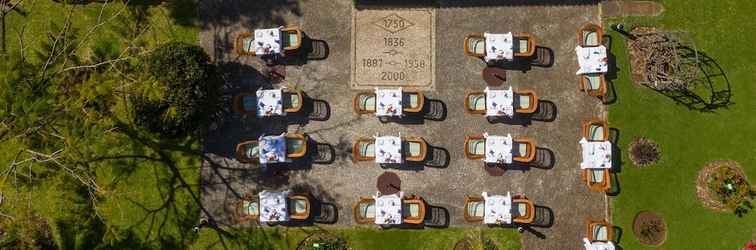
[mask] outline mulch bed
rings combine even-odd
[[[638,55],[641,53],[633,45],[632,47],[633,40],[628,40],[628,52],[631,71],[630,72],[631,78],[633,82],[637,87],[643,87],[640,83],[646,80],[645,72],[644,70],[646,67],[645,63],[643,59],[645,57]],[[637,27],[632,29],[630,33],[633,35],[639,35],[652,33],[656,33],[657,29],[653,27]]]
[[[707,180],[709,176],[717,172],[718,169],[722,167],[728,167],[732,168],[743,178],[747,180],[747,178],[743,170],[737,162],[730,160],[720,160],[716,161],[713,161],[705,165],[699,172],[696,182],[696,191],[698,199],[700,200],[705,207],[718,211],[723,212],[729,211],[723,203],[716,198],[716,194],[712,193],[707,184]]]
[[[663,244],[666,239],[667,235],[667,227],[665,222],[663,218],[653,212],[649,211],[640,211],[636,216],[633,222],[633,232],[636,238],[643,244],[653,246],[659,246]],[[655,230],[648,231],[644,234],[644,227],[648,229],[649,225],[654,225]]]
[[[650,165],[658,161],[661,155],[661,152],[657,143],[652,140],[646,138],[640,137],[642,138],[637,138],[629,144],[628,149],[628,155],[634,166],[642,167]]]

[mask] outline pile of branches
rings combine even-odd
[[[661,32],[657,31],[653,28],[636,28],[631,33],[637,38],[629,41],[628,46],[630,51],[634,74],[639,79],[635,79],[640,83],[656,90],[688,90],[698,77],[699,69],[698,53],[693,45],[681,42],[677,33]]]

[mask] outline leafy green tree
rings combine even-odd
[[[219,98],[219,82],[215,76],[216,69],[209,61],[208,57],[201,48],[197,46],[174,42],[163,45],[159,47],[145,58],[143,66],[147,75],[147,79],[156,81],[165,89],[161,99],[155,100],[140,96],[132,98],[132,103],[135,124],[141,127],[168,138],[181,138],[207,125],[218,108],[217,102]]]

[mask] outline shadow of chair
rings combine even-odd
[[[620,244],[621,242],[623,232],[622,228],[615,225],[612,226],[614,232],[612,240],[615,244]]]
[[[554,51],[550,48],[540,46],[536,46],[536,51],[532,58],[530,58],[530,65],[536,67],[547,68],[552,67],[554,63]]]
[[[530,226],[535,227],[548,228],[554,225],[554,215],[553,211],[549,208],[544,206],[535,205],[535,217],[533,221],[530,225]]]
[[[437,206],[427,205],[427,210],[424,222],[425,227],[438,228],[447,228],[450,222],[449,213],[446,208]]]
[[[338,215],[338,210],[335,204],[331,203],[322,202],[318,201],[319,209],[315,210],[312,218],[313,222],[323,224],[335,224],[338,220],[339,216]]]
[[[429,145],[428,148],[428,153],[424,162],[423,161],[423,165],[427,167],[440,168],[445,168],[449,166],[450,160],[450,155],[448,151],[444,148],[436,147]]]
[[[320,40],[310,38],[307,34],[303,32],[302,41],[301,47],[294,52],[283,57],[277,58],[275,61],[276,64],[285,65],[295,65],[300,66],[305,64],[311,61],[324,60],[330,55],[330,50],[326,41]]]
[[[443,101],[434,99],[426,98],[426,105],[424,105],[423,118],[427,120],[438,121],[442,121],[446,119],[447,115],[447,110],[446,105]]]
[[[551,169],[555,166],[556,158],[554,152],[548,148],[536,147],[536,156],[534,160],[528,165],[536,168],[547,169]]]
[[[314,144],[312,148],[312,152],[310,154],[312,163],[317,164],[330,164],[334,162],[336,158],[336,154],[335,149],[332,145],[325,143],[320,143],[313,141],[310,143]]]
[[[528,117],[532,120],[546,122],[552,122],[556,119],[558,112],[556,105],[552,102],[547,100],[539,100],[538,107],[535,113],[532,114]]]

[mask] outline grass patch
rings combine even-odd
[[[456,242],[466,237],[478,237],[482,235],[493,240],[501,250],[513,249],[521,249],[521,236],[516,230],[506,229],[463,229],[459,228],[441,229],[407,230],[384,230],[360,228],[356,229],[333,229],[325,228],[328,232],[345,239],[352,249],[387,249],[391,250],[444,249],[452,249]],[[190,249],[247,249],[251,247],[258,249],[295,249],[298,243],[312,233],[317,232],[317,228],[279,228],[253,229],[237,229],[236,233],[239,237],[231,239],[226,237],[222,237],[217,233],[211,230],[202,230],[198,240]]]
[[[609,126],[620,130],[620,145],[624,165],[619,176],[621,192],[612,202],[614,223],[625,231],[620,244],[624,249],[650,249],[642,244],[631,234],[633,216],[644,209],[654,211],[667,221],[668,237],[661,249],[736,249],[744,246],[756,234],[756,211],[752,210],[741,218],[732,213],[719,213],[703,207],[696,197],[695,181],[698,171],[709,161],[723,159],[735,160],[742,165],[752,184],[756,175],[756,133],[752,133],[756,125],[753,113],[756,108],[756,86],[753,82],[756,77],[756,65],[749,56],[756,41],[756,21],[749,16],[756,10],[756,1],[738,0],[716,2],[700,0],[662,0],[666,10],[661,16],[650,18],[628,18],[609,20],[604,26],[620,21],[629,25],[651,25],[667,30],[682,30],[690,32],[699,50],[712,59],[722,68],[725,76],[715,76],[715,84],[729,84],[732,93],[729,106],[704,112],[693,110],[647,88],[635,86],[630,80],[628,60],[624,40],[617,32],[608,32],[614,42],[611,49],[616,56],[619,69],[618,78],[614,83],[618,98],[616,103],[609,106]],[[627,157],[628,145],[634,137],[646,137],[656,141],[665,155],[653,167],[647,168],[633,168]]]

